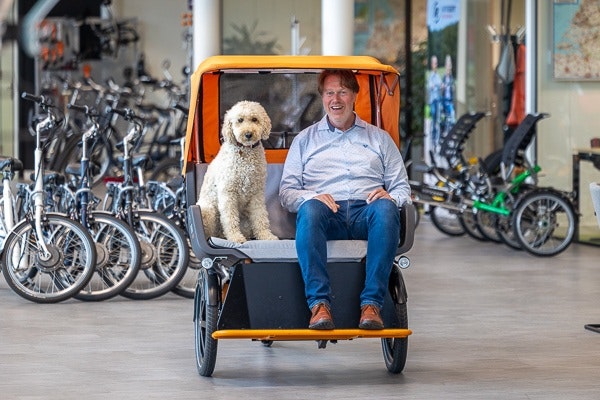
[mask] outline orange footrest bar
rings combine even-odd
[[[374,330],[352,329],[315,330],[309,329],[238,329],[234,330],[222,330],[216,331],[211,335],[215,339],[244,339],[281,341],[286,340],[348,340],[360,338],[404,338],[413,333],[410,329],[390,329]]]

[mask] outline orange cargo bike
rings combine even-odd
[[[273,341],[314,340],[323,348],[328,342],[365,338],[381,338],[385,365],[391,373],[400,373],[405,366],[408,342],[407,293],[401,270],[411,264],[405,254],[412,247],[415,224],[414,205],[405,205],[401,211],[402,220],[401,235],[382,313],[385,330],[363,330],[357,328],[360,316],[359,297],[364,282],[365,272],[366,241],[344,240],[328,242],[328,268],[332,291],[332,313],[337,328],[332,330],[311,330],[307,328],[310,317],[304,294],[304,286],[295,250],[295,216],[280,205],[278,189],[287,150],[296,134],[322,117],[324,112],[317,88],[317,76],[325,68],[353,70],[361,87],[354,109],[361,118],[385,129],[399,146],[400,89],[398,72],[392,67],[366,56],[215,56],[206,59],[192,76],[189,114],[183,165],[187,202],[187,229],[193,250],[202,261],[195,292],[194,309],[194,323],[197,367],[200,375],[211,376],[215,368],[218,341],[226,339],[252,339],[271,345]],[[266,199],[272,231],[281,240],[271,241],[252,240],[239,244],[205,235],[200,208],[196,203],[206,168],[220,148],[220,128],[224,113],[239,100],[257,101],[265,108],[272,121],[272,131],[269,139],[263,142],[268,163],[267,170]]]

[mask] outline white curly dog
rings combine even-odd
[[[266,157],[261,141],[269,137],[271,129],[271,120],[262,106],[257,102],[239,101],[225,113],[222,129],[223,142],[218,153],[207,169],[197,204],[200,206],[205,232],[208,237],[223,237],[231,242],[243,243],[249,239],[274,240],[278,239],[271,231],[265,201],[266,171]]]

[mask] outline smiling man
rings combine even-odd
[[[410,188],[404,163],[397,147],[387,132],[362,120],[354,113],[354,105],[359,88],[355,75],[351,70],[324,70],[319,77],[318,88],[326,114],[320,121],[300,132],[291,145],[284,167],[280,188],[281,205],[297,214],[296,249],[305,285],[305,294],[311,314],[309,329],[334,329],[335,325],[331,315],[330,285],[326,267],[327,259],[326,240],[367,240],[366,278],[360,300],[361,310],[359,329],[384,329],[380,314],[399,237],[400,223],[399,208],[410,199]]]

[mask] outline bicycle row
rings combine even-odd
[[[41,303],[59,302],[72,297],[89,301],[105,300],[120,295],[133,299],[152,299],[172,290],[185,297],[192,297],[199,264],[190,252],[182,211],[185,196],[177,192],[184,189],[181,181],[178,188],[163,182],[144,182],[143,165],[148,162],[149,154],[135,154],[132,150],[141,138],[144,119],[129,109],[111,108],[110,113],[118,115],[130,124],[128,132],[120,143],[123,153],[119,157],[123,173],[120,180],[107,183],[104,201],[100,199],[92,192],[90,155],[101,132],[99,120],[102,116],[88,106],[70,104],[69,108],[85,115],[89,126],[82,135],[80,162],[66,164],[65,175],[44,169],[44,150],[61,126],[57,109],[43,97],[24,93],[23,98],[38,103],[46,116],[35,124],[36,141],[34,171],[31,177],[32,183],[16,183],[17,191],[12,193],[11,181],[17,172],[23,169],[22,162],[13,158],[3,158],[0,164],[3,176],[1,247],[3,272],[8,284],[16,293],[29,300]]]
[[[507,245],[514,249],[522,249],[536,256],[553,256],[562,252],[572,243],[579,215],[573,203],[573,193],[538,185],[538,177],[541,167],[529,162],[526,151],[536,134],[536,123],[550,116],[544,113],[528,114],[506,142],[503,148],[474,163],[466,160],[463,154],[465,143],[477,123],[487,114],[483,113],[467,113],[460,118],[441,143],[441,153],[447,166],[442,168],[436,164],[421,166],[420,170],[430,177],[428,182],[410,181],[415,203],[426,205],[432,222],[440,231],[451,236],[468,235],[478,240],[489,240]]]
[[[100,185],[106,177],[121,176],[122,168],[118,159],[122,151],[116,146],[123,140],[128,125],[114,113],[108,111],[113,108],[130,108],[143,120],[142,139],[137,142],[133,151],[137,154],[148,154],[151,161],[146,166],[146,172],[150,179],[166,179],[178,174],[179,161],[181,150],[178,142],[184,135],[187,122],[187,106],[186,93],[182,87],[174,83],[168,71],[163,72],[168,79],[158,80],[145,75],[135,80],[130,77],[120,86],[112,77],[101,83],[96,82],[91,76],[90,72],[84,69],[83,78],[77,79],[67,76],[54,75],[46,81],[40,93],[47,99],[52,100],[58,112],[63,114],[61,134],[54,135],[45,152],[44,161],[49,169],[63,173],[68,165],[80,159],[80,137],[87,128],[87,120],[79,113],[73,113],[69,105],[86,105],[100,114],[98,121],[101,134],[95,138],[94,150],[90,155],[92,186]],[[32,133],[37,120],[44,117],[37,108],[36,113],[30,116]]]

